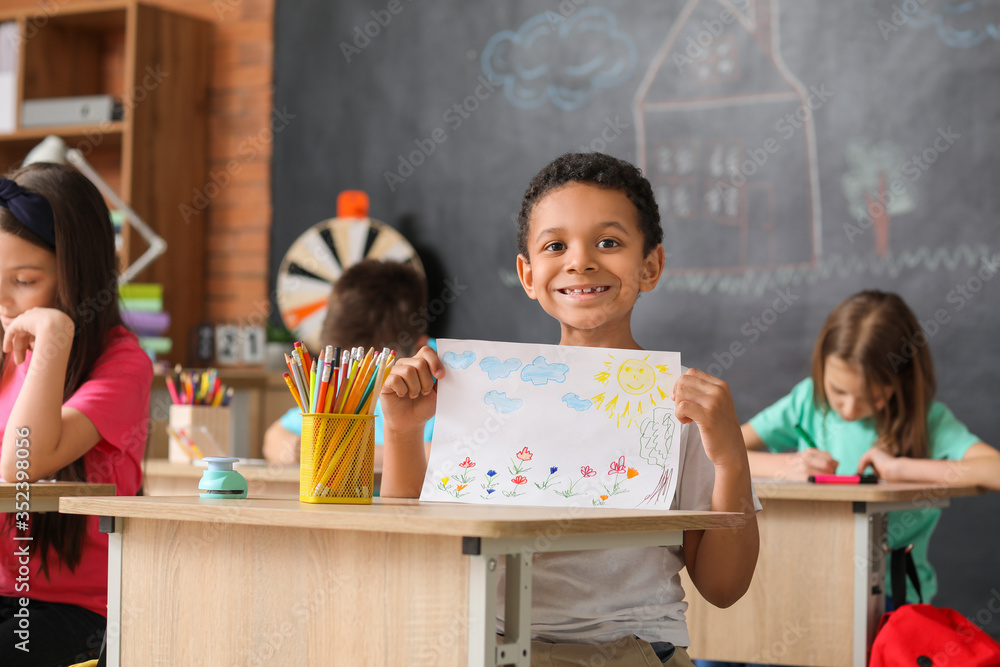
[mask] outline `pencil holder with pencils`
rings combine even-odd
[[[301,460],[300,469],[300,501],[314,503],[335,503],[372,504],[374,483],[374,415],[333,414],[329,413],[302,414]]]
[[[207,456],[217,456],[226,457],[232,455],[232,419],[231,408],[222,406],[216,407],[200,405],[171,405],[169,409],[169,438],[168,461],[189,463]]]

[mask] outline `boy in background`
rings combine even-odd
[[[346,350],[358,346],[380,350],[385,347],[396,350],[398,358],[410,357],[424,345],[437,346],[426,334],[427,319],[421,314],[426,312],[427,300],[426,280],[411,264],[392,261],[364,260],[349,267],[335,283],[328,302],[328,309],[321,336],[322,346],[332,345]],[[263,454],[267,462],[286,465],[298,463],[300,454],[301,421],[299,409],[293,408],[268,428],[264,438]],[[382,423],[381,406],[377,404],[375,415],[375,469],[380,471],[382,464]],[[433,430],[433,420],[429,420],[424,428],[424,441],[429,444]]]

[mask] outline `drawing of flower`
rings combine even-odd
[[[605,501],[610,497],[607,495],[602,495],[600,496],[601,500]]]
[[[475,462],[471,461],[470,457],[467,456],[465,460],[457,465],[464,469],[462,473],[458,478],[458,480],[465,484],[470,482],[469,474],[471,470],[476,464]]]
[[[511,491],[503,491],[504,495],[508,497],[516,497],[524,494],[518,493],[518,488],[527,482],[527,478],[522,475],[517,475],[510,480],[517,486]]]
[[[521,462],[516,464],[513,459],[511,459],[512,467],[509,468],[510,473],[516,476],[531,469],[523,467],[524,463],[531,460],[533,456],[526,445],[523,449],[515,454],[516,458]]]
[[[595,476],[598,472],[589,466],[583,466],[580,468],[581,476],[578,480],[574,481],[570,479],[569,487],[565,490],[557,490],[556,493],[566,498],[569,498],[576,495],[580,495],[580,492],[574,492],[573,490],[574,486],[585,478]]]
[[[549,487],[553,481],[553,476],[558,470],[557,466],[550,467],[550,472],[548,476],[543,483],[540,484],[536,482],[535,485],[538,489],[543,490]]]
[[[439,485],[438,483],[438,488],[450,494],[454,495],[454,491],[452,489],[448,488],[448,484],[450,480],[450,477],[441,477]]]
[[[461,491],[466,488],[467,484],[460,484],[462,485],[458,485],[456,490],[460,492]]]
[[[613,475],[615,478],[612,488],[604,487],[607,493],[607,497],[628,492],[626,489],[621,488],[621,482],[619,478],[622,473],[626,473],[626,479],[630,479],[638,475],[638,470],[630,468],[626,465],[625,455],[621,455],[616,461],[612,461],[610,465],[608,475]]]
[[[446,486],[448,483],[450,478],[448,477],[442,477],[441,480],[442,484]]]
[[[493,488],[489,488],[483,487],[486,488],[486,495],[482,495],[481,497],[485,499],[490,499],[491,495],[497,490]]]
[[[488,493],[492,493],[494,485],[499,481],[496,476],[497,474],[495,470],[490,469],[486,474],[487,479],[487,483],[480,486],[484,489],[487,489]]]
[[[605,506],[606,502],[609,497],[608,495],[602,495],[597,499],[592,499],[592,504],[595,506]]]

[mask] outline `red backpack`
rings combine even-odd
[[[936,607],[925,604],[908,604],[894,611],[883,615],[872,646],[869,667],[1000,667],[1000,645],[970,621],[953,609]]]
[[[965,617],[953,609],[936,607],[926,604],[905,604],[905,592],[903,605],[883,615],[869,653],[869,667],[1000,667],[1000,645]],[[892,554],[892,578],[893,592],[906,590],[904,577],[908,574],[918,594],[922,598],[911,553],[901,549]]]

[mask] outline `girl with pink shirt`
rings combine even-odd
[[[0,324],[4,340],[0,357],[0,477],[29,494],[32,483],[47,479],[115,484],[117,495],[135,495],[140,491],[153,367],[134,336],[124,328],[118,305],[118,270],[113,228],[106,204],[94,185],[77,171],[55,164],[37,164],[17,170],[0,180]],[[63,666],[97,657],[106,629],[108,538],[98,530],[96,517],[18,512],[0,518],[0,665]]]

